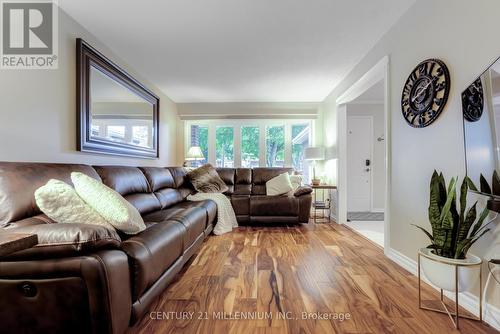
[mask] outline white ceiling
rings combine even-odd
[[[321,102],[415,1],[415,0],[208,0],[204,1],[188,0],[84,0],[59,0],[59,4],[66,12],[109,47],[114,52],[176,102]]]

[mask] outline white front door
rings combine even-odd
[[[347,116],[347,206],[348,212],[366,212],[371,210],[371,181],[372,159],[372,144],[373,136],[372,125],[373,119],[369,116]]]

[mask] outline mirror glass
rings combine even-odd
[[[135,146],[145,148],[153,149],[155,140],[154,135],[154,106],[149,102],[95,67],[91,65],[90,70],[90,117],[89,121],[90,135],[91,139]]]
[[[480,177],[482,174],[490,186],[492,185],[492,178],[494,171],[499,171],[500,116],[500,58],[492,65],[478,78],[466,88],[462,94],[462,108],[464,121],[465,149],[467,174],[478,188],[480,188]],[[480,191],[484,193],[484,188]]]

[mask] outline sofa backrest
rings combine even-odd
[[[178,167],[170,167],[166,168],[158,167],[140,167],[145,176],[150,186],[150,189],[159,201],[160,205],[162,209],[167,208],[184,200],[192,191],[192,187],[186,180],[184,168]]]
[[[47,183],[51,179],[57,179],[71,184],[70,173],[76,171],[81,172],[96,179],[101,179],[94,169],[87,165],[71,164],[10,162],[0,162],[0,226],[16,221],[42,214],[35,202],[34,194],[35,190]]]
[[[266,195],[266,182],[275,177],[281,174],[286,173],[292,174],[294,168],[253,168],[252,171],[252,195]]]
[[[236,169],[235,170],[235,179],[234,194],[237,195],[251,195],[252,191],[252,169],[250,168],[238,168]]]
[[[228,191],[225,192],[225,194],[230,195],[234,194],[235,176],[235,169],[233,168],[216,168],[217,172],[228,188]]]
[[[225,182],[229,189],[226,193],[228,195],[266,195],[266,182],[275,177],[283,173],[292,173],[294,168],[275,168],[263,167],[261,168],[216,168],[217,171],[222,180]]]
[[[153,193],[146,177],[140,168],[136,167],[122,166],[93,166],[101,178],[101,179],[104,184],[118,192],[121,195],[135,207],[136,207],[141,214],[144,214],[161,208],[160,201]]]
[[[0,226],[23,220],[23,224],[33,224],[53,222],[42,214],[35,202],[34,194],[35,190],[45,184],[51,179],[57,179],[71,184],[70,172],[78,171],[99,180],[122,195],[143,214],[156,210],[167,208],[185,200],[188,195],[195,191],[186,176],[186,170],[182,167],[139,167],[117,166],[91,166],[79,164],[35,163],[12,162],[0,162]],[[266,195],[265,183],[275,176],[285,172],[291,173],[294,169],[288,168],[218,168],[217,171],[229,188],[226,194],[243,195]]]

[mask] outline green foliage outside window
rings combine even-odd
[[[205,158],[204,162],[208,161],[208,127],[200,127],[199,130],[199,145],[202,151]]]
[[[254,127],[246,126],[241,128],[241,145],[242,161],[245,165],[245,167],[258,166],[259,164],[259,127]]]
[[[284,160],[284,148],[285,144],[284,135],[284,126],[271,126],[266,128],[266,165],[269,167],[282,167]]]
[[[229,167],[228,163],[232,163],[234,165],[234,127],[217,127],[216,132],[216,152],[217,166],[222,167]]]

